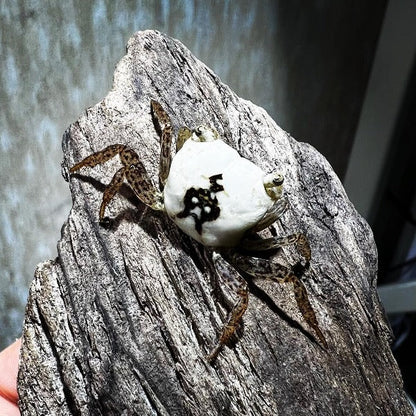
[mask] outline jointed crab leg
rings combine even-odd
[[[327,343],[318,324],[315,313],[309,301],[306,289],[301,280],[294,274],[292,270],[284,266],[266,259],[253,257],[244,256],[234,252],[229,254],[229,258],[233,265],[240,271],[246,273],[254,278],[259,278],[272,280],[281,283],[292,283],[293,285],[295,298],[299,309],[303,317],[307,323],[315,332],[324,347],[327,348]]]
[[[260,220],[250,231],[253,232],[257,232],[267,228],[279,219],[286,211],[288,207],[288,202],[286,198],[282,198],[275,201],[275,202],[266,213]]]
[[[296,233],[283,237],[275,237],[264,239],[258,240],[254,240],[244,239],[241,243],[241,247],[246,250],[252,252],[257,252],[266,251],[274,249],[293,244],[295,245],[298,251],[304,258],[308,263],[311,258],[311,252],[310,248],[309,243],[306,237],[303,233]]]
[[[102,201],[100,208],[99,215],[99,221],[103,223],[104,217],[105,209],[108,204],[116,194],[123,183],[127,167],[122,167],[124,168],[119,169],[113,177],[109,185],[105,188]]]
[[[172,157],[171,156],[172,133],[172,129],[170,117],[159,103],[155,100],[151,100],[152,116],[158,131],[160,135],[160,141],[161,151],[160,155],[159,176],[159,186],[161,191],[162,191],[166,183],[169,174]]]
[[[75,165],[70,169],[70,173],[74,173],[83,167],[92,167],[105,162],[118,154],[124,167],[117,171],[109,185],[105,189],[99,215],[100,222],[104,220],[105,208],[120,188],[125,177],[138,198],[144,203],[153,209],[162,211],[163,207],[162,195],[153,185],[148,177],[146,170],[139,158],[136,152],[125,145],[119,144],[108,146],[108,147],[87,157]]]
[[[208,362],[215,359],[219,353],[223,345],[227,344],[236,330],[241,320],[241,319],[247,308],[248,302],[248,290],[247,285],[243,278],[234,270],[234,272],[230,272],[230,267],[220,255],[214,252],[213,258],[215,267],[220,277],[227,279],[226,280],[227,285],[238,295],[238,299],[234,305],[227,322],[223,328],[218,341],[215,347],[207,357]]]
[[[150,180],[144,166],[136,152],[130,148],[126,146],[120,154],[120,159],[122,163],[127,169],[125,173],[127,181],[138,198],[144,203],[155,210],[163,210],[163,199],[161,193],[154,186]]]
[[[70,173],[74,173],[83,167],[93,167],[100,164],[104,163],[123,151],[126,145],[119,144],[115,144],[111,145],[100,151],[92,154],[70,168]]]
[[[285,277],[282,281],[282,283],[293,283],[294,292],[297,305],[301,313],[305,320],[308,324],[315,332],[323,346],[327,349],[328,347],[326,340],[321,330],[317,321],[316,316],[311,304],[310,304],[306,289],[302,281],[296,276],[292,273]]]
[[[176,152],[178,152],[182,147],[185,142],[192,136],[193,132],[187,127],[183,127],[179,129],[176,142]]]

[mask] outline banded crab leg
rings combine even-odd
[[[226,323],[222,330],[217,343],[213,349],[207,357],[208,362],[212,362],[217,357],[223,346],[227,344],[235,332],[247,308],[249,294],[246,282],[238,273],[235,269],[231,270],[230,266],[219,254],[214,252],[213,257],[215,267],[219,276],[226,279],[226,283],[234,292],[238,297],[238,298],[234,305]]]
[[[84,167],[93,167],[103,163],[115,156],[119,154],[123,167],[117,171],[110,183],[104,191],[99,213],[99,221],[104,224],[108,222],[105,219],[105,208],[113,198],[119,190],[125,179],[126,179],[136,196],[144,203],[154,210],[163,210],[163,202],[162,195],[153,185],[148,177],[146,170],[135,151],[125,145],[118,144],[109,146],[102,150],[92,154],[70,168],[70,173],[74,173]]]
[[[227,260],[231,262],[238,271],[247,274],[255,279],[266,279],[281,283],[292,283],[295,298],[298,308],[306,322],[314,331],[324,348],[328,347],[327,343],[317,321],[316,315],[310,302],[308,296],[306,289],[303,283],[290,268],[271,261],[267,259],[247,256],[235,252],[231,252],[228,256]]]
[[[283,197],[284,198],[277,199],[255,226],[251,229],[249,231],[253,233],[260,231],[269,227],[281,217],[287,210],[289,205],[287,198]]]
[[[294,244],[297,250],[302,256],[306,260],[307,264],[311,261],[311,251],[309,243],[307,237],[302,233],[295,233],[290,235],[282,237],[273,237],[265,239],[254,240],[248,239],[243,239],[241,243],[241,247],[245,250],[253,253],[258,252],[263,252],[290,245]]]
[[[165,185],[169,174],[172,158],[171,154],[172,136],[172,127],[170,117],[163,108],[161,104],[154,100],[151,100],[152,115],[155,127],[160,137],[160,144],[161,148],[159,166],[159,187],[162,192]]]
[[[160,144],[161,147],[159,169],[159,182],[160,190],[155,188],[148,176],[147,172],[144,166],[136,152],[126,145],[120,144],[111,145],[102,150],[92,154],[70,168],[70,173],[74,173],[84,167],[92,167],[104,163],[117,155],[120,157],[123,167],[117,171],[109,185],[105,189],[102,202],[100,208],[99,217],[100,223],[106,224],[105,215],[105,209],[109,203],[114,197],[119,190],[125,178],[135,194],[141,201],[154,210],[163,210],[164,208],[162,192],[168,176],[171,162],[171,152],[172,130],[170,119],[166,112],[159,103],[155,101],[151,101],[151,106],[152,114],[155,124],[159,131],[161,139]]]

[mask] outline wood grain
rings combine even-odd
[[[233,348],[225,348],[212,366],[204,357],[213,347],[230,308],[232,295],[215,275],[210,251],[181,233],[163,213],[155,214],[136,199],[126,185],[109,205],[108,212],[115,220],[113,228],[108,230],[98,226],[98,212],[104,187],[120,166],[116,160],[71,176],[70,183],[73,205],[58,245],[58,258],[39,265],[32,284],[26,312],[18,384],[22,415],[297,415],[411,415],[412,411],[403,393],[401,376],[390,349],[391,333],[376,292],[377,254],[371,230],[349,201],[339,180],[326,160],[311,146],[296,141],[275,124],[264,110],[238,97],[180,43],[155,31],[136,33],[128,43],[127,52],[116,68],[113,88],[101,102],[86,111],[66,132],[63,139],[64,171],[88,155],[115,143],[127,144],[137,152],[155,184],[158,180],[159,139],[152,122],[150,104],[151,98],[160,102],[170,115],[174,133],[183,125],[193,127],[203,124],[214,126],[228,143],[267,172],[280,170],[285,178],[285,191],[291,206],[274,228],[279,236],[303,231],[309,238],[312,252],[311,267],[302,279],[328,344],[327,352],[313,336],[298,311],[291,288],[267,282],[250,285],[251,294],[244,324]],[[294,265],[297,253],[289,248],[279,255],[283,261]]]

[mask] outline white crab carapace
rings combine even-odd
[[[229,247],[236,246],[241,240],[245,232],[257,224],[275,202],[267,193],[264,186],[267,176],[261,169],[248,160],[240,156],[238,152],[216,137],[216,132],[208,128],[200,128],[200,134],[193,133],[190,139],[185,142],[172,161],[168,178],[164,190],[165,211],[184,232],[203,244],[212,247]]]

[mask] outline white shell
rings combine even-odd
[[[238,245],[245,231],[253,227],[273,204],[273,200],[267,194],[263,184],[265,173],[258,167],[248,160],[241,157],[238,152],[219,139],[210,141],[196,141],[191,138],[185,142],[182,148],[173,158],[168,179],[164,189],[164,198],[165,210],[171,218],[184,232],[203,244],[207,246],[218,247],[230,247]],[[184,199],[186,192],[191,188],[210,188],[210,176],[222,174],[222,178],[216,183],[223,186],[224,190],[216,192],[212,196],[217,198],[220,214],[217,219],[203,222],[201,233],[197,232],[195,219],[191,216],[180,218],[176,216],[185,209]],[[197,207],[192,212],[199,216],[201,209]]]

